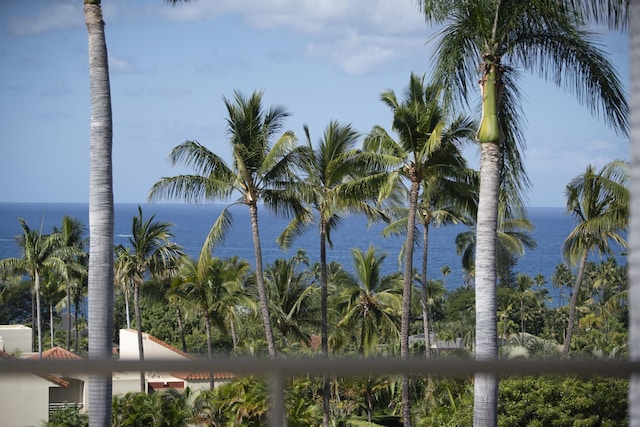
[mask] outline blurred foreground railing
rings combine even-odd
[[[403,361],[396,359],[364,359],[342,358],[331,359],[313,358],[276,359],[256,358],[216,358],[210,360],[202,359],[178,361],[174,360],[149,360],[141,361],[108,359],[110,360],[5,360],[0,363],[0,376],[30,373],[63,375],[77,373],[86,373],[90,375],[110,375],[114,372],[152,371],[157,372],[188,372],[207,371],[227,372],[239,375],[255,375],[262,376],[270,380],[271,388],[271,408],[270,427],[281,426],[284,412],[284,383],[286,378],[306,375],[320,377],[324,375],[352,377],[374,375],[411,375],[420,376],[433,375],[455,377],[484,373],[493,374],[499,377],[514,376],[563,375],[625,377],[629,378],[633,374],[640,374],[640,362],[621,360],[500,360],[487,361],[465,360],[439,360],[412,359]]]

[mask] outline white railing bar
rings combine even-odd
[[[450,377],[472,375],[479,372],[493,374],[501,376],[554,374],[561,375],[628,377],[633,374],[640,374],[640,361],[595,359],[591,360],[568,360],[556,359],[534,360],[504,360],[477,361],[472,359],[440,360],[411,359],[402,361],[398,359],[382,358],[336,358],[332,359],[314,358],[269,359],[265,358],[213,358],[215,359],[175,360],[77,360],[73,361],[53,360],[5,360],[0,362],[0,375],[28,373],[51,374],[87,373],[95,375],[116,372],[148,371],[163,372],[207,372],[211,370],[239,375],[256,375],[269,377],[273,373],[283,377],[301,376],[305,375],[318,376],[326,375],[347,377],[377,375],[437,375]]]

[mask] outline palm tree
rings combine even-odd
[[[418,205],[417,220],[422,226],[422,258],[420,279],[421,285],[421,298],[423,325],[426,348],[425,357],[430,358],[429,293],[428,285],[432,282],[427,276],[428,267],[429,239],[431,228],[455,224],[462,222],[467,223],[475,213],[477,202],[477,185],[476,172],[467,168],[464,160],[460,159],[461,154],[457,147],[449,143],[445,148],[452,151],[446,154],[443,149],[430,159],[425,169],[425,177],[421,185],[421,192]],[[394,215],[399,217],[383,230],[383,235],[406,233],[407,211],[406,206],[399,209],[394,209]],[[445,266],[442,271],[444,276],[450,273],[450,269]]]
[[[243,204],[249,207],[255,256],[255,269],[261,313],[269,355],[275,357],[276,353],[265,285],[258,217],[258,203],[278,214],[304,215],[305,210],[291,188],[295,179],[295,166],[303,164],[304,150],[297,146],[295,135],[290,131],[283,132],[276,141],[272,141],[281,130],[285,119],[289,114],[283,107],[277,106],[265,111],[261,104],[262,92],[254,92],[249,98],[236,91],[233,100],[224,99],[228,114],[227,125],[232,152],[233,168],[228,167],[223,159],[196,141],[187,141],[175,147],[169,157],[173,165],[180,164],[197,169],[196,174],[162,178],[152,186],[149,196],[150,201],[166,198],[195,202],[225,200],[237,191],[241,197],[231,205],[225,208],[215,222],[207,239],[215,243],[221,241],[233,221],[229,207],[236,204]]]
[[[248,273],[249,263],[239,263],[235,260],[224,260],[213,256],[207,251],[201,251],[199,258],[195,260],[185,256],[182,260],[180,269],[172,285],[176,289],[176,295],[192,305],[204,320],[207,340],[207,350],[208,358],[212,359],[212,325],[217,324],[221,330],[226,331],[225,321],[231,321],[231,328],[234,328],[234,312],[241,306],[251,306],[251,301],[247,294],[244,294],[241,285],[241,278]],[[210,376],[210,389],[213,389],[213,376]],[[236,344],[236,339],[234,335],[234,348]]]
[[[305,176],[303,183],[298,187],[302,193],[299,197],[308,202],[318,215],[318,225],[320,237],[320,270],[321,344],[322,357],[328,358],[328,311],[327,244],[332,248],[331,234],[341,225],[341,215],[347,213],[364,214],[372,220],[378,219],[382,214],[372,205],[377,195],[376,181],[382,176],[378,171],[372,170],[363,153],[354,148],[359,135],[350,125],[343,125],[336,121],[331,121],[314,151],[308,127],[304,126],[307,143],[308,154],[307,161],[303,164]],[[293,237],[303,231],[303,224],[294,223],[286,231],[280,240],[282,247],[289,247]],[[325,377],[323,388],[323,426],[329,426],[329,379]]]
[[[412,73],[403,101],[399,101],[392,90],[381,93],[381,101],[391,108],[393,115],[393,130],[398,133],[400,140],[396,141],[382,128],[376,125],[365,141],[364,147],[366,151],[377,153],[385,156],[387,168],[392,171],[388,176],[389,182],[382,189],[383,196],[390,196],[404,179],[410,183],[409,194],[409,204],[406,223],[406,239],[404,245],[402,324],[401,329],[401,358],[405,359],[409,357],[409,348],[408,344],[411,300],[414,274],[413,269],[414,235],[420,190],[423,182],[429,175],[442,174],[448,177],[451,167],[463,168],[466,164],[457,147],[464,141],[472,136],[475,127],[472,120],[461,115],[448,124],[446,115],[440,104],[441,88],[437,85],[424,85],[424,79]],[[405,427],[411,425],[408,377],[404,379],[402,388],[403,404],[403,417]]]
[[[155,214],[144,220],[141,206],[138,206],[138,215],[133,217],[131,235],[129,239],[130,253],[133,271],[132,280],[133,284],[134,310],[136,322],[140,360],[144,360],[144,350],[143,343],[140,304],[140,288],[148,276],[157,277],[166,277],[177,269],[177,262],[182,255],[182,248],[170,240],[174,236],[170,231],[171,223],[155,221]],[[141,392],[145,392],[145,379],[144,372],[141,372]]]
[[[288,260],[278,258],[265,269],[265,280],[268,291],[272,321],[283,339],[285,348],[292,348],[292,343],[288,342],[287,338],[292,337],[299,342],[301,341],[308,345],[311,344],[309,331],[305,331],[305,327],[309,328],[317,325],[317,299],[315,299],[317,287],[312,285],[309,271],[301,268],[301,262],[296,256]]]
[[[114,284],[120,287],[125,303],[126,324],[128,329],[131,328],[130,311],[129,303],[131,290],[133,287],[133,280],[135,273],[135,266],[133,257],[131,253],[131,249],[120,245],[115,247],[114,276]]]
[[[36,316],[37,344],[39,356],[42,357],[41,280],[48,272],[57,272],[62,274],[66,269],[64,257],[70,254],[70,248],[62,246],[62,241],[60,233],[54,233],[47,235],[43,235],[40,230],[31,229],[22,218],[18,218],[24,234],[18,238],[18,243],[22,250],[23,254],[21,258],[7,258],[0,261],[0,270],[28,275],[33,282],[36,305]]]
[[[476,282],[477,304],[476,326],[477,330],[476,358],[480,360],[497,358],[495,249],[498,213],[499,187],[509,187],[509,193],[516,197],[527,183],[517,146],[524,142],[520,124],[522,117],[518,104],[517,75],[520,69],[536,73],[571,91],[594,112],[600,113],[618,132],[625,133],[628,128],[628,108],[619,79],[604,53],[595,46],[593,34],[587,29],[585,20],[591,17],[601,21],[611,17],[618,23],[624,22],[629,15],[615,11],[627,11],[627,0],[580,2],[571,0],[555,2],[536,0],[524,2],[517,0],[464,0],[460,1],[422,0],[420,5],[427,21],[445,25],[437,41],[434,80],[442,83],[450,100],[455,93],[464,100],[479,79],[482,98],[482,117],[477,136],[481,152],[480,167],[481,177],[477,223]],[[497,424],[497,379],[490,375],[478,374],[474,383],[474,426],[492,426]]]
[[[100,0],[84,0],[84,14],[88,32],[89,70],[91,102],[90,167],[89,210],[90,257],[88,270],[89,308],[88,318],[89,330],[89,359],[108,359],[112,354],[114,293],[113,288],[113,235],[114,223],[112,161],[112,116],[107,49]],[[111,425],[111,410],[112,378],[110,374],[101,376],[89,376],[89,387],[90,425],[98,427]]]
[[[401,310],[401,280],[399,274],[381,276],[381,268],[386,255],[377,253],[371,245],[366,252],[356,249],[352,251],[355,275],[349,275],[342,285],[343,289],[337,299],[337,309],[344,312],[344,316],[337,325],[338,330],[334,338],[337,346],[344,343],[346,331],[349,336],[353,333],[357,333],[358,355],[365,356],[377,352],[377,345],[381,336],[391,338],[399,336],[398,325],[398,314]]]
[[[538,245],[530,233],[533,229],[533,225],[526,216],[518,217],[512,217],[516,212],[504,207],[505,203],[500,203],[500,210],[496,243],[497,245],[496,252],[500,255],[497,259],[496,271],[502,272],[501,283],[506,286],[512,285],[511,269],[517,260],[517,257],[523,255],[526,249],[533,249]],[[468,271],[475,270],[477,243],[476,227],[472,226],[474,221],[470,221],[470,230],[459,233],[456,237],[456,251],[461,257],[462,267]]]
[[[573,179],[567,186],[565,192],[567,199],[567,210],[575,219],[575,227],[563,243],[562,249],[565,260],[571,265],[578,267],[570,305],[567,333],[563,350],[564,355],[568,354],[572,338],[578,297],[588,256],[590,252],[612,255],[611,243],[613,242],[627,249],[627,243],[623,235],[628,224],[629,202],[629,191],[628,186],[630,178],[629,163],[621,161],[612,161],[596,173],[595,166],[589,165],[584,173]]]
[[[72,289],[78,286],[78,282],[86,275],[88,255],[84,250],[86,240],[84,236],[85,229],[82,223],[77,219],[65,215],[62,219],[61,228],[54,227],[53,232],[61,235],[62,240],[61,246],[77,248],[79,250],[79,254],[71,254],[64,258],[67,268],[63,278],[66,283],[65,289],[66,293],[66,300],[65,304],[68,320],[67,325],[66,350],[70,350],[71,322],[71,303]],[[75,316],[77,319],[77,312]]]
[[[637,259],[640,254],[640,197],[640,183],[638,179],[638,175],[634,173],[632,179],[632,203],[631,210],[632,218],[630,228],[630,239],[631,245],[629,265],[630,276],[630,291],[629,302],[630,306],[637,307],[640,300],[640,264]],[[640,88],[638,84],[640,77],[639,73],[640,67],[640,4],[633,1],[631,15],[631,65],[632,91],[631,98],[640,99]],[[640,425],[640,406],[633,403],[640,401],[640,376],[632,374],[629,396],[630,425],[636,427]],[[638,170],[640,155],[640,123],[638,119],[640,111],[635,103],[632,109],[632,121],[633,125],[631,141],[632,143],[631,154],[633,170]],[[629,336],[631,359],[637,361],[640,357],[640,316],[637,311],[631,310],[630,315],[630,331]]]

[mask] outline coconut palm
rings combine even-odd
[[[306,136],[308,153],[307,161],[303,164],[305,177],[304,182],[298,187],[301,191],[300,198],[306,201],[317,213],[320,238],[320,265],[321,349],[323,357],[328,358],[328,312],[327,243],[333,249],[331,234],[339,228],[342,214],[364,214],[374,221],[382,215],[373,205],[377,195],[376,182],[382,177],[380,171],[373,170],[362,153],[354,148],[359,136],[350,125],[343,125],[336,121],[331,121],[327,126],[315,150],[312,144],[309,129],[305,124],[304,131]],[[283,234],[280,240],[283,247],[289,247],[293,238],[305,229],[300,224],[293,223]],[[325,378],[323,389],[323,427],[329,424],[329,379]]]
[[[133,257],[131,253],[131,248],[129,248],[119,245],[114,248],[115,253],[114,270],[114,284],[120,288],[125,302],[126,320],[127,328],[131,328],[130,311],[130,295],[133,288],[133,280],[135,273],[135,266]]]
[[[424,78],[412,73],[403,99],[399,100],[392,90],[382,92],[380,98],[393,112],[393,129],[400,137],[397,142],[382,128],[376,125],[364,142],[365,151],[377,153],[385,156],[386,167],[391,171],[388,175],[388,182],[383,188],[381,194],[385,197],[391,195],[404,180],[409,182],[409,195],[404,248],[402,324],[401,329],[401,358],[409,358],[409,346],[408,342],[410,317],[411,293],[413,286],[413,258],[415,237],[414,233],[418,208],[420,189],[424,180],[429,176],[440,174],[449,176],[451,167],[465,168],[466,164],[458,149],[462,142],[472,137],[475,129],[473,121],[463,115],[449,121],[441,105],[441,88],[437,85],[425,85]],[[411,426],[408,377],[402,388],[403,404],[404,427]]]
[[[67,326],[66,349],[70,350],[71,322],[71,303],[73,290],[87,273],[87,267],[88,255],[84,250],[86,240],[84,236],[85,229],[82,223],[77,219],[66,216],[63,216],[60,228],[54,227],[52,232],[61,234],[62,246],[78,248],[79,253],[75,254],[70,254],[64,258],[67,268],[65,273],[62,277],[65,282],[66,300],[63,305],[66,308],[68,321]],[[78,317],[76,312],[75,318]]]
[[[499,187],[508,187],[510,195],[517,196],[527,183],[518,149],[524,140],[521,131],[522,115],[518,105],[519,95],[516,84],[519,70],[533,72],[571,91],[595,113],[600,113],[620,134],[628,130],[628,110],[621,84],[605,53],[596,47],[593,33],[586,27],[586,19],[620,18],[615,22],[623,22],[628,14],[615,12],[627,10],[627,0],[579,2],[571,0],[555,2],[536,0],[524,2],[517,0],[465,0],[461,1],[423,0],[419,3],[427,21],[444,25],[436,43],[434,80],[442,83],[450,100],[455,94],[466,100],[470,90],[479,80],[482,98],[482,117],[477,136],[481,149],[480,166],[481,178],[478,209],[476,266],[477,322],[476,358],[481,360],[497,358],[496,303],[495,290],[496,240]],[[494,426],[497,422],[497,379],[490,375],[478,374],[474,383],[474,426]],[[589,14],[582,13],[583,5]]]
[[[284,132],[274,141],[289,114],[283,107],[277,106],[264,111],[261,104],[262,92],[255,92],[248,98],[236,90],[233,100],[223,98],[228,114],[227,125],[232,152],[233,168],[229,167],[223,159],[196,141],[187,141],[175,147],[169,157],[172,163],[194,168],[197,174],[162,178],[152,186],[149,196],[149,200],[170,199],[181,199],[187,202],[226,200],[236,191],[241,197],[223,210],[215,222],[207,239],[215,243],[222,240],[232,221],[230,206],[240,203],[249,207],[255,256],[255,270],[261,313],[269,355],[274,358],[276,353],[264,279],[262,253],[258,217],[258,207],[263,206],[279,214],[290,214],[301,215],[305,212],[300,200],[295,197],[292,188],[295,178],[295,166],[302,164],[303,150],[297,146],[295,135],[290,131]]]
[[[299,260],[295,257],[288,260],[278,258],[265,269],[265,277],[269,298],[272,321],[282,337],[284,348],[291,348],[292,343],[287,340],[291,337],[310,346],[310,333],[304,329],[317,325],[317,307],[315,299],[317,288],[311,284],[311,278],[308,270],[302,269]]]
[[[226,331],[225,322],[230,321],[233,329],[235,321],[233,313],[241,306],[247,307],[252,304],[248,295],[244,293],[241,284],[241,277],[248,273],[249,265],[245,262],[239,263],[235,260],[225,260],[211,256],[210,252],[201,252],[197,260],[187,257],[182,259],[180,269],[171,286],[177,288],[175,294],[197,310],[204,321],[207,340],[207,350],[208,358],[212,359],[212,325],[218,325],[222,331]],[[210,377],[210,388],[213,389],[213,377]],[[234,348],[237,340],[234,333]]]
[[[155,214],[144,220],[142,209],[139,205],[138,214],[132,218],[131,238],[129,237],[130,256],[133,269],[132,281],[133,285],[134,309],[138,339],[138,347],[140,360],[144,360],[144,351],[142,333],[142,322],[140,306],[140,288],[147,278],[152,277],[158,278],[166,277],[177,270],[179,258],[183,255],[182,248],[171,240],[173,236],[170,230],[172,223],[155,221]],[[144,372],[141,372],[141,391],[145,392],[145,381]]]
[[[452,143],[445,147],[450,153],[440,153],[432,158],[425,169],[425,177],[421,186],[421,192],[418,205],[417,220],[422,225],[422,256],[420,280],[421,284],[421,298],[423,326],[426,348],[425,357],[430,358],[429,293],[428,285],[432,282],[427,276],[428,267],[429,239],[431,228],[455,224],[462,222],[468,223],[470,218],[474,217],[477,203],[477,185],[476,172],[466,167],[464,161],[459,158],[460,152]],[[383,231],[383,235],[406,233],[407,213],[406,207],[393,208],[393,216],[398,216],[397,220],[391,222]],[[444,266],[442,272],[444,277],[449,274],[451,270]]]
[[[37,333],[37,340],[38,354],[42,358],[42,340],[41,279],[49,272],[57,272],[61,274],[67,270],[64,257],[70,255],[73,249],[69,247],[62,246],[62,239],[60,233],[54,233],[47,235],[43,235],[40,230],[30,228],[23,218],[18,218],[24,233],[17,238],[23,256],[19,258],[7,258],[0,261],[0,270],[28,275],[33,283],[33,290],[36,302],[36,317],[35,321]]]
[[[345,282],[341,284],[343,288],[336,301],[338,310],[344,313],[343,317],[337,325],[338,330],[334,338],[335,344],[340,347],[346,339],[350,339],[351,334],[356,334],[357,350],[359,355],[364,356],[377,352],[377,346],[381,336],[391,340],[399,336],[398,323],[398,315],[401,311],[401,278],[398,273],[384,276],[381,275],[381,268],[386,255],[377,253],[371,245],[366,252],[356,249],[352,251],[355,275],[348,275]],[[349,337],[345,337],[345,331]]]
[[[613,161],[597,172],[594,166],[589,165],[584,173],[573,179],[567,186],[565,192],[567,200],[567,212],[573,216],[575,221],[575,227],[563,243],[562,249],[564,258],[570,265],[578,267],[570,305],[567,333],[562,354],[567,355],[570,348],[574,325],[578,298],[588,256],[592,252],[602,255],[613,255],[611,244],[615,243],[623,248],[627,248],[627,243],[624,237],[624,232],[628,224],[629,202],[629,191],[628,186],[630,178],[629,163],[621,161]]]
[[[533,229],[533,224],[525,217],[510,217],[514,212],[508,209],[503,209],[504,204],[501,204],[501,213],[498,220],[497,245],[496,252],[500,255],[497,260],[496,271],[503,272],[502,277],[503,286],[511,286],[511,269],[518,257],[524,254],[526,249],[533,249],[538,245],[530,233]],[[461,256],[462,267],[466,270],[475,270],[475,264],[477,245],[477,237],[476,233],[477,227],[473,227],[473,220],[469,230],[462,232],[457,235],[455,240],[457,253]]]

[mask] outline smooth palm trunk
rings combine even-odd
[[[321,291],[321,349],[323,358],[328,359],[328,291],[327,264],[326,253],[326,229],[327,225],[325,220],[321,218],[320,253],[320,259],[321,269],[320,273]],[[323,386],[322,390],[323,402],[323,427],[328,427],[330,420],[330,380],[327,374],[323,375]]]
[[[631,41],[631,115],[632,169],[631,198],[630,238],[630,249],[628,262],[630,283],[630,307],[640,307],[640,2],[632,1],[630,5],[631,9],[631,25],[630,29]],[[631,377],[631,382],[628,403],[631,427],[640,427],[640,374],[636,373]],[[640,311],[636,309],[629,310],[630,322],[629,344],[631,360],[640,362]]]
[[[423,246],[422,269],[421,303],[422,307],[423,326],[425,345],[425,359],[431,359],[431,351],[430,328],[429,324],[430,318],[430,314],[428,296],[428,283],[427,279],[428,263],[428,251],[429,229],[429,223],[425,222],[423,230]],[[429,376],[429,381],[431,380],[431,376]]]
[[[88,294],[89,358],[95,360],[112,358],[114,289],[113,276],[113,236],[114,222],[112,168],[112,118],[107,50],[100,3],[90,4],[85,0],[84,11],[88,32],[89,69],[91,102],[90,157],[89,207],[89,217],[90,251],[88,274]],[[107,427],[111,425],[112,383],[111,374],[105,375],[90,375],[89,380],[89,422],[92,427]]]
[[[257,205],[254,203],[249,205],[250,213],[253,239],[256,262],[256,279],[259,296],[259,301],[262,318],[265,330],[265,335],[269,357],[276,358],[276,352],[274,340],[268,305],[268,298],[264,281],[264,277],[262,255],[258,223],[258,214]]]
[[[208,358],[209,362],[212,358],[212,344],[211,323],[211,319],[209,315],[205,315],[205,325],[207,341],[207,346]],[[209,381],[209,386],[210,390],[214,390],[214,378],[213,371],[208,371]]]
[[[36,309],[36,320],[37,338],[37,342],[39,358],[42,359],[42,329],[41,310],[40,287],[40,275],[36,270],[35,279],[35,287]]]
[[[139,355],[139,359],[141,362],[144,361],[144,348],[142,330],[142,323],[139,297],[140,291],[140,284],[136,283],[134,286],[134,309],[136,321],[137,335],[137,339]],[[146,394],[146,375],[143,369],[140,373],[140,391]]]
[[[500,169],[500,148],[498,144],[492,143],[481,143],[480,183],[476,237],[476,289],[475,293],[476,301],[476,341],[475,356],[477,360],[489,360],[497,358],[496,279],[496,248],[498,201]],[[474,427],[493,427],[497,425],[497,405],[498,385],[497,378],[492,374],[477,373],[474,379]]]
[[[580,289],[588,256],[588,249],[585,249],[581,257],[571,299],[568,323],[564,346],[563,349],[563,355],[567,356],[569,352],[574,328],[576,311]]]
[[[413,178],[411,185],[405,247],[405,252],[403,276],[403,285],[401,331],[401,359],[405,360],[409,358],[409,330],[411,311],[411,298],[413,283],[413,262],[415,221],[420,184],[421,183]],[[405,374],[402,378],[402,405],[403,427],[411,427],[410,386],[409,382],[410,380],[409,376]]]

